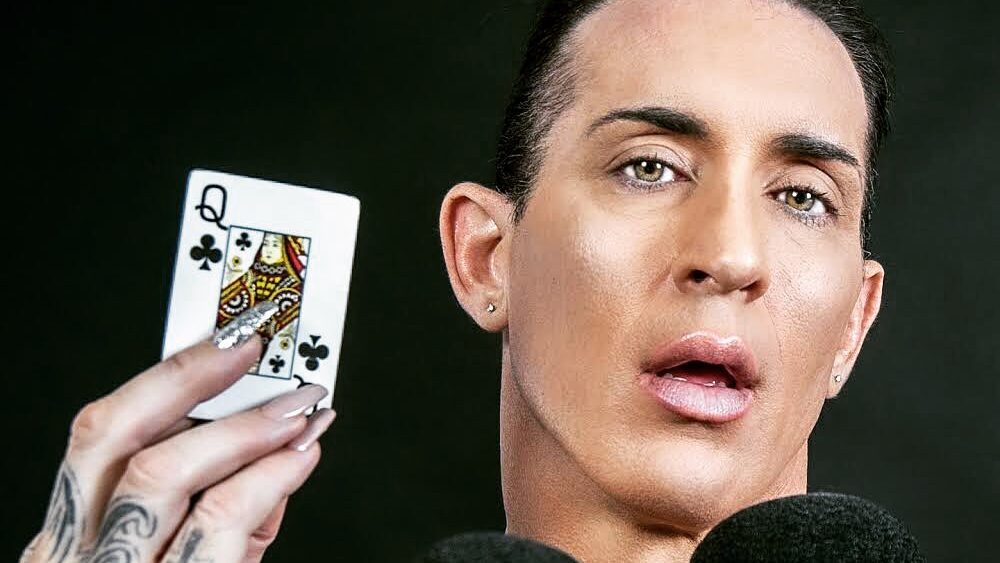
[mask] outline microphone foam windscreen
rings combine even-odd
[[[424,555],[414,563],[578,563],[572,557],[556,549],[535,541],[495,532],[486,533],[469,533],[451,537],[437,543]]]
[[[811,493],[772,500],[743,509],[721,522],[709,532],[693,554],[691,563],[740,562],[789,562],[796,561],[841,562],[925,562],[916,541],[899,521],[883,508],[869,501],[854,496],[830,493]]]

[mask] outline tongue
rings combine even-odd
[[[675,377],[683,378],[689,382],[703,385],[713,383],[717,386],[722,386],[735,387],[735,382],[730,374],[721,365],[709,364],[702,362],[688,362],[686,363],[666,370]]]

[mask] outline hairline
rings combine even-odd
[[[596,0],[563,35],[539,82],[531,101],[532,113],[536,113],[529,135],[533,140],[529,149],[528,184],[509,194],[514,204],[511,220],[516,224],[522,218],[537,181],[541,167],[547,156],[551,132],[556,122],[576,100],[579,75],[578,54],[581,46],[580,29],[584,22],[594,16],[616,0]],[[821,16],[795,0],[769,0],[779,2],[793,8],[818,22],[830,33],[847,55],[861,88],[864,103],[866,124],[865,133],[863,194],[860,222],[860,238],[863,249],[867,239],[877,176],[876,164],[879,141],[874,121],[873,109],[862,72],[845,42]],[[551,111],[546,112],[542,105],[553,100]],[[888,92],[888,79],[883,71],[881,77]]]

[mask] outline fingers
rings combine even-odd
[[[116,493],[147,496],[186,497],[219,481],[248,463],[282,446],[303,433],[307,426],[307,419],[302,413],[327,395],[326,389],[318,385],[307,385],[281,396],[260,407],[196,427],[138,453],[131,459]]]
[[[135,377],[110,394],[84,407],[73,421],[68,447],[52,499],[50,514],[61,515],[61,519],[46,536],[41,543],[58,543],[66,541],[87,545],[92,542],[106,504],[130,456],[151,443],[184,431],[193,424],[184,417],[196,404],[217,394],[236,381],[259,356],[261,348],[260,338],[254,335],[239,346],[222,351],[211,342],[203,342],[178,353]],[[256,329],[258,325],[246,324],[260,317],[256,308],[248,311],[247,321],[242,315],[227,326]],[[275,308],[270,303],[259,306]],[[252,330],[242,336],[252,335]]]
[[[257,561],[273,539],[283,514],[283,507],[287,497],[297,490],[316,466],[320,456],[320,449],[315,440],[333,421],[333,413],[326,408],[315,414],[302,436],[314,436],[298,450],[292,447],[285,448],[257,460],[218,484],[208,489],[191,511],[182,528],[168,550],[167,562],[172,557],[182,560],[185,555],[192,561],[203,559],[219,563],[230,562]]]
[[[102,529],[97,541],[97,553],[112,542],[118,545],[127,543],[134,552],[133,559],[140,560],[154,556],[173,534],[187,512],[191,497],[231,475],[245,466],[283,446],[307,429],[307,421],[302,413],[324,397],[328,392],[319,385],[308,385],[280,397],[261,407],[196,427],[138,453],[131,458],[104,517],[108,529]],[[113,524],[116,519],[123,519],[127,515],[129,526]]]
[[[65,459],[58,481],[62,483],[72,481],[76,487],[61,486],[52,501],[62,507],[72,507],[73,520],[63,522],[57,532],[85,545],[92,542],[106,503],[130,456],[156,439],[182,431],[192,423],[184,417],[197,403],[211,397],[238,379],[255,360],[260,350],[260,338],[254,338],[241,348],[230,350],[218,350],[208,341],[186,350],[140,374],[109,395],[86,406],[74,419]]]
[[[199,403],[216,395],[234,383],[259,356],[261,349],[260,337],[254,337],[243,346],[227,350],[220,350],[209,340],[177,353],[128,381],[111,394],[85,407],[74,421],[71,436],[70,453],[80,456],[91,453],[102,457],[128,455],[143,447],[159,434],[168,430],[179,421]]]

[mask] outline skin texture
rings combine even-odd
[[[847,379],[879,307],[883,278],[882,265],[863,258],[860,236],[867,117],[861,83],[845,48],[819,20],[781,2],[618,0],[590,15],[576,30],[573,54],[578,76],[573,104],[556,120],[523,220],[511,223],[512,204],[494,190],[468,182],[453,187],[442,204],[440,230],[449,277],[459,302],[482,328],[502,333],[501,453],[508,531],[559,546],[582,561],[685,561],[711,526],[745,505],[806,490],[808,437],[826,400],[836,395]],[[747,415],[721,425],[696,422],[665,410],[637,384],[652,348],[695,331],[741,337],[755,354],[761,377]],[[601,117],[621,108],[665,107],[697,118],[708,131],[697,138],[628,119],[592,128]],[[780,138],[803,134],[839,145],[856,158],[858,166],[777,150]],[[636,157],[668,168],[655,186],[633,179]],[[789,187],[825,194],[830,206],[795,209]]]
[[[197,426],[184,416],[198,403],[218,394],[241,377],[261,353],[261,339],[257,335],[230,349],[220,350],[211,342],[202,342],[139,374],[108,395],[89,404],[75,417],[65,457],[58,472],[44,526],[22,554],[21,563],[247,563],[259,561],[278,532],[289,496],[300,487],[319,461],[320,451],[317,440],[334,419],[332,411],[323,408],[309,419],[302,413],[325,396],[326,390],[316,385],[305,386],[253,409]]]

